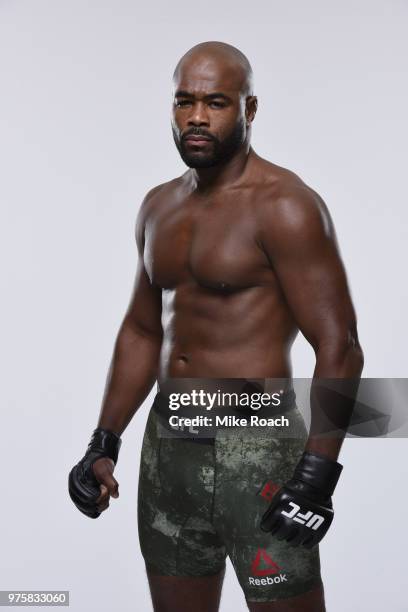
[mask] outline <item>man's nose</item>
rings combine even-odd
[[[198,102],[193,105],[191,114],[188,120],[189,125],[199,126],[204,125],[209,126],[209,120],[205,105],[199,102]]]

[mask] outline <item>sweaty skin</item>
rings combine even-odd
[[[157,379],[161,384],[168,378],[291,378],[290,350],[299,330],[312,346],[316,357],[314,378],[360,378],[364,360],[357,336],[356,319],[330,215],[320,196],[292,172],[262,159],[250,146],[251,125],[257,110],[257,99],[252,94],[252,72],[238,50],[222,43],[201,43],[183,56],[175,70],[172,126],[175,142],[185,162],[192,165],[183,175],[149,191],[140,208],[136,228],[138,259],[136,278],[131,301],[118,334],[98,425],[121,435]],[[223,575],[199,578],[148,575],[156,611],[217,611]],[[249,605],[251,611],[325,611],[322,587],[302,596],[288,600]],[[100,510],[107,509],[110,497],[119,495],[111,460],[99,459],[93,466],[101,485]],[[337,460],[343,436],[321,439],[313,435],[313,422],[306,448]],[[195,136],[197,140],[185,141],[185,135]],[[209,140],[198,141],[199,135]]]

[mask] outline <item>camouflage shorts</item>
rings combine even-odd
[[[293,435],[286,437],[267,435],[253,435],[240,429],[232,434],[220,430],[210,444],[186,438],[171,438],[160,435],[157,413],[153,405],[149,415],[143,442],[139,479],[138,518],[140,545],[148,570],[161,575],[188,576],[203,576],[217,573],[224,567],[226,556],[230,558],[247,601],[265,602],[292,597],[307,592],[321,583],[319,549],[294,548],[262,531],[259,526],[260,520],[277,488],[291,477],[294,469],[304,450],[307,434],[302,416],[294,404],[288,413]]]

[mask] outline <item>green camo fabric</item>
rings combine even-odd
[[[258,524],[270,501],[265,491],[285,483],[290,477],[303,452],[307,436],[305,425],[299,409],[295,405],[286,415],[290,420],[291,437],[275,435],[270,430],[256,431],[236,427],[233,432],[219,429],[213,444],[205,444],[189,439],[164,437],[154,408],[150,411],[144,435],[140,467],[138,501],[138,522],[140,546],[148,569],[162,575],[187,576],[202,576],[216,573],[224,567],[226,555],[229,556],[247,601],[266,602],[298,595],[312,589],[321,582],[319,549],[293,548],[261,530]]]

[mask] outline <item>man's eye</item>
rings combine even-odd
[[[187,100],[181,100],[176,102],[176,107],[184,107],[191,104],[191,102]]]
[[[215,101],[211,101],[213,102],[210,102],[210,106],[214,108],[222,108],[226,105],[224,103]]]

